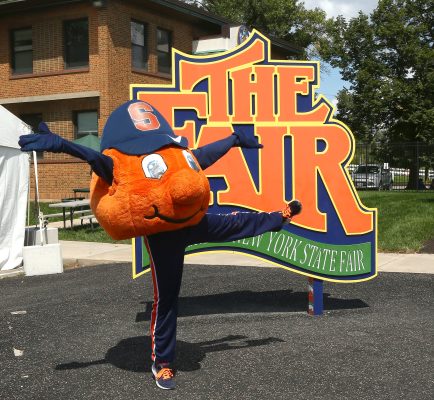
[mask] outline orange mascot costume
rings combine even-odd
[[[154,301],[151,320],[152,370],[157,386],[164,389],[172,389],[176,386],[171,365],[175,358],[177,307],[182,275],[185,248],[193,243],[231,241],[258,235],[268,231],[277,231],[295,215],[301,211],[301,204],[294,199],[282,212],[244,212],[229,214],[207,214],[210,192],[209,184],[203,170],[215,162],[234,146],[249,148],[261,148],[256,139],[241,132],[234,132],[231,136],[198,149],[189,150],[187,139],[176,135],[164,117],[151,104],[138,100],[132,100],[118,107],[109,117],[103,131],[100,152],[72,143],[51,132],[43,122],[39,127],[40,133],[21,136],[19,143],[23,151],[46,151],[66,153],[87,161],[94,172],[91,184],[91,207],[101,226],[115,239],[124,239],[143,236],[150,256],[154,291]]]

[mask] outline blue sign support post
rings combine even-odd
[[[322,315],[324,307],[323,306],[323,281],[321,280],[309,277],[308,282],[309,291],[308,296],[309,301],[308,308],[308,314],[313,316]]]

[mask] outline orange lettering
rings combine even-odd
[[[278,75],[279,107],[279,121],[286,122],[302,121],[305,122],[311,121],[320,122],[325,122],[330,109],[325,103],[321,103],[311,112],[297,112],[297,94],[301,94],[306,95],[310,93],[310,82],[313,82],[315,79],[313,66],[306,66],[302,67],[296,66],[277,66],[276,68]]]
[[[344,172],[343,165],[344,161],[348,159],[351,147],[350,136],[340,125],[331,125],[290,127],[290,132],[293,138],[293,196],[302,202],[304,210],[297,218],[297,223],[311,229],[322,231],[326,231],[326,215],[318,210],[317,180],[320,175],[326,187],[331,200],[340,219],[342,226],[347,234],[359,234],[372,231],[372,214],[362,210]],[[321,152],[317,152],[318,140],[324,140],[328,146]]]
[[[251,123],[255,120],[262,122],[274,122],[275,118],[274,111],[274,75],[275,71],[274,66],[256,66],[254,67],[231,71],[230,75],[233,82],[233,117],[232,122],[237,123]],[[253,112],[253,101],[255,105],[255,112]],[[253,75],[256,81],[251,80]]]
[[[138,99],[151,103],[165,118],[172,127],[177,135],[186,136],[189,141],[190,145],[194,143],[194,136],[188,127],[189,124],[185,124],[186,126],[182,128],[174,128],[175,122],[174,114],[176,110],[183,109],[191,109],[196,111],[199,118],[206,118],[207,114],[207,100],[206,93],[193,93],[189,92],[185,93],[173,92],[139,92]],[[186,128],[186,134],[183,134],[184,128]]]
[[[234,57],[230,57],[215,61],[199,63],[192,61],[181,60],[180,64],[181,90],[191,91],[195,85],[204,79],[208,79],[209,118],[208,123],[217,122],[228,121],[229,103],[228,70],[244,65],[246,66],[264,60],[264,43],[257,39],[251,46],[240,52]]]

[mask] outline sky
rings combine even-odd
[[[305,3],[305,8],[310,9],[317,7],[323,9],[326,13],[328,17],[335,17],[339,15],[343,15],[347,19],[355,17],[361,9],[366,14],[370,14],[376,7],[379,0],[301,0]],[[329,73],[322,73],[321,78],[320,87],[318,91],[326,96],[326,98],[335,103],[336,101],[336,95],[339,90],[343,88],[346,82],[342,81],[340,77],[339,70],[329,67]]]
[[[360,10],[367,14],[369,13],[377,6],[378,0],[362,0],[364,1],[356,0],[302,0],[304,3],[306,8],[309,9],[317,7],[322,9],[326,12],[328,17],[335,17],[342,14],[345,18],[351,18],[356,16]]]

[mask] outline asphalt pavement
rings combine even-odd
[[[434,391],[433,378],[433,300],[434,274],[382,273],[371,281],[352,285],[324,282],[325,315],[318,317],[307,316],[306,278],[276,268],[210,265],[186,265],[179,305],[177,356],[177,390],[168,392],[158,389],[151,378],[149,326],[152,300],[152,286],[149,273],[134,281],[131,277],[131,264],[110,264],[66,270],[63,274],[31,277],[19,276],[0,280],[0,399],[24,399],[263,399],[432,399]]]

